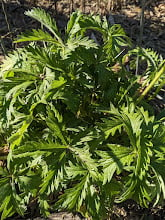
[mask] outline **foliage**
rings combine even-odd
[[[157,204],[165,199],[165,188],[164,157],[165,133],[164,118],[154,116],[145,109],[144,100],[136,104],[137,92],[141,87],[139,76],[135,76],[133,71],[128,71],[126,65],[125,58],[136,51],[127,52],[123,57],[123,53],[130,48],[131,44],[130,40],[125,34],[124,30],[118,25],[109,26],[105,18],[103,20],[98,16],[83,15],[77,11],[73,13],[67,25],[65,35],[61,36],[54,20],[41,9],[33,9],[25,13],[38,21],[47,29],[29,31],[19,36],[16,42],[30,41],[29,45],[18,49],[8,56],[1,67],[1,85],[0,90],[1,96],[0,112],[1,134],[5,135],[6,143],[10,145],[10,149],[7,159],[7,165],[0,168],[0,203],[1,219],[4,219],[16,213],[23,216],[35,198],[42,214],[47,217],[52,210],[65,210],[78,211],[84,216],[94,219],[105,219],[111,209],[113,202],[121,202],[128,199],[133,199],[146,208],[152,201]],[[86,32],[97,31],[102,37],[99,44],[90,39]],[[156,70],[151,68],[147,72],[147,77],[153,80],[152,73]],[[159,70],[163,63],[155,61]]]
[[[150,99],[153,99],[160,91],[163,87],[165,83],[165,62],[162,57],[163,56],[159,55],[155,52],[150,49],[138,48],[129,51],[129,55],[134,57],[130,66],[134,69],[136,64],[135,59],[136,61],[137,53],[140,60],[140,64],[146,67],[141,74],[141,79],[142,88],[140,89],[145,90],[139,98],[140,101],[152,88],[152,93],[150,93]]]

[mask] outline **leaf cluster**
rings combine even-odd
[[[141,205],[146,207],[152,202],[156,204],[163,202],[165,195],[165,175],[164,171],[165,141],[165,134],[164,117],[155,117],[152,111],[148,112],[145,108],[153,108],[145,101],[137,102],[137,91],[142,87],[139,81],[139,76],[134,75],[134,66],[135,60],[131,58],[131,70],[127,68],[126,58],[136,55],[138,50],[130,50],[131,42],[120,25],[110,26],[104,17],[102,20],[99,16],[86,15],[76,12],[72,14],[65,31],[65,35],[61,36],[55,21],[44,11],[37,8],[26,12],[27,15],[39,21],[44,28],[23,33],[15,42],[30,41],[29,45],[18,49],[8,56],[1,66],[1,87],[0,114],[1,134],[5,139],[2,145],[7,143],[10,149],[7,158],[5,167],[0,166],[0,210],[2,220],[16,213],[22,216],[26,214],[33,200],[36,199],[42,215],[47,216],[54,210],[64,210],[80,212],[83,216],[95,219],[105,219],[111,209],[114,202],[119,203],[128,199],[133,199]],[[155,78],[154,73],[162,68],[164,62],[153,52],[144,49],[141,56],[147,60],[148,64],[145,74],[150,83]],[[96,31],[102,36],[99,43],[88,36],[91,31]],[[157,82],[157,88],[162,88],[163,73]]]

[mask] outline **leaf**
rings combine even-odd
[[[79,37],[68,39],[66,46],[66,49],[70,51],[74,51],[77,48],[81,46],[85,47],[86,49],[93,48],[97,49],[98,45],[92,40],[91,40],[87,37],[83,37],[79,36]]]
[[[1,202],[0,208],[0,212],[2,212],[1,218],[2,220],[6,218],[11,216],[12,215],[16,212],[20,214],[19,215],[23,216],[25,209],[24,205],[21,204],[21,200],[20,196],[16,194],[15,187],[11,185],[10,180],[10,178],[4,178],[0,179],[0,204]]]
[[[107,31],[108,36],[105,41],[105,43],[104,48],[109,58],[112,59],[112,58],[114,59],[119,56],[121,51],[121,47],[126,46],[130,46],[131,44],[130,40],[126,35],[123,29],[120,25],[116,24],[114,25],[108,29],[108,33]]]
[[[114,136],[117,131],[121,132],[121,128],[123,127],[123,122],[119,120],[116,118],[112,118],[110,119],[102,119],[103,121],[104,122],[100,124],[105,135],[105,139],[107,139],[110,135]]]
[[[60,37],[60,35],[57,28],[55,20],[51,18],[51,16],[42,9],[38,8],[34,8],[30,10],[25,12],[25,14],[37,20],[38,21],[54,34],[54,35],[59,42],[62,43],[62,41]]]
[[[102,158],[99,160],[99,164],[103,167],[103,184],[105,184],[108,182],[110,182],[115,172],[121,173],[125,168],[128,164],[129,165],[134,161],[135,153],[134,153],[132,148],[125,147],[120,145],[111,144],[107,144],[106,148],[107,147],[111,149],[105,151],[101,151],[97,150],[96,153]]]
[[[51,85],[51,89],[55,89],[60,87],[66,83],[67,82],[63,77],[59,77],[59,80],[54,80]]]
[[[42,30],[41,29],[37,30],[33,29],[32,31],[27,31],[24,33],[18,36],[18,39],[13,42],[16,43],[22,42],[33,41],[38,41],[49,42],[57,45],[60,46],[59,42],[50,35],[49,33],[45,32]]]
[[[5,78],[5,72],[12,69],[13,68],[17,67],[17,69],[21,62],[21,59],[20,59],[23,53],[24,53],[22,48],[20,48],[16,50],[11,53],[9,53],[7,57],[4,60],[2,65],[1,66],[0,76],[4,78],[5,80],[6,76]]]
[[[26,81],[28,82],[24,82],[19,85],[16,86],[11,89],[6,95],[6,100],[14,99],[19,95],[22,90],[27,90],[25,89],[33,83],[32,81]]]
[[[79,22],[81,28],[84,29],[92,29],[100,32],[104,35],[106,35],[107,30],[103,29],[102,27],[102,23],[100,17],[101,16],[86,16],[84,15],[82,19]]]
[[[24,120],[22,125],[20,129],[14,134],[10,137],[8,141],[11,143],[11,149],[13,149],[16,147],[14,146],[19,146],[20,142],[21,143],[24,133],[28,131],[27,130],[33,120],[33,117],[30,115],[26,117],[26,120]]]
[[[98,174],[97,164],[95,160],[91,157],[91,152],[90,154],[89,149],[87,146],[82,148],[74,147],[69,147],[69,149],[75,157],[82,165],[85,169],[86,168],[93,179],[99,179],[100,177],[99,172]]]
[[[32,193],[33,196],[36,196],[38,189],[38,185],[40,185],[41,181],[41,177],[38,175],[31,175],[27,176],[19,176],[17,181],[18,181],[20,188],[21,189],[25,192],[29,194],[30,193]]]
[[[45,216],[46,217],[48,217],[50,215],[50,211],[49,213],[50,206],[44,197],[45,196],[40,196],[39,199],[39,206],[41,214]]]
[[[50,51],[50,48],[45,49],[39,46],[30,46],[30,44],[27,48],[28,53],[29,51],[29,55],[33,60],[33,61],[35,60],[37,65],[39,65],[40,62],[43,65],[48,67],[48,68],[62,72],[63,72],[63,68],[61,67],[63,67],[57,59],[59,59],[56,54]]]
[[[30,152],[39,151],[37,150],[42,151],[42,150],[45,151],[54,151],[52,150],[56,151],[60,149],[65,149],[69,148],[65,145],[62,145],[58,143],[49,142],[49,143],[44,141],[40,142],[31,141],[27,142],[24,145],[20,146],[13,151],[14,154],[20,154],[28,152],[26,151]]]
[[[57,207],[61,207],[60,206],[64,209],[66,208],[70,210],[71,210],[76,206],[77,206],[79,211],[80,209],[80,208],[84,199],[85,199],[87,192],[87,190],[89,182],[89,176],[87,175],[82,179],[80,183],[76,184],[76,186],[72,188],[66,190],[65,192],[60,198],[56,204]]]
[[[87,174],[86,168],[85,170],[82,166],[81,166],[78,164],[74,164],[70,161],[69,160],[69,165],[66,169],[66,174],[67,172],[68,177],[73,179],[77,177],[78,176],[83,176]]]
[[[68,34],[70,38],[70,39],[76,35],[74,34],[77,34],[81,29],[79,24],[79,20],[84,16],[79,12],[73,12],[72,15],[71,15],[67,25],[66,34]]]
[[[62,132],[60,123],[58,123],[56,118],[52,116],[54,115],[49,111],[48,112],[48,118],[47,116],[46,121],[47,125],[53,133],[53,134],[57,139],[57,137],[61,140],[64,145],[68,145],[67,144],[66,140],[63,134],[63,130]]]
[[[43,195],[47,195],[47,196],[55,192],[56,191],[60,191],[60,188],[62,191],[63,186],[64,188],[66,184],[65,182],[66,174],[65,170],[66,168],[64,164],[65,161],[59,160],[58,162],[58,156],[57,158],[56,156],[57,160],[56,166],[52,167],[54,168],[53,170],[49,169],[49,172],[46,173],[46,175],[43,175],[43,181],[41,185],[40,186],[40,194]],[[59,163],[59,161],[61,166],[59,167],[57,167],[57,163]],[[61,155],[60,156],[61,158]]]

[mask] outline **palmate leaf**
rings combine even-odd
[[[39,63],[35,64],[34,59],[31,55],[30,57],[30,53],[27,49],[27,48],[20,48],[8,55],[1,66],[1,70],[0,74],[4,81],[3,80],[3,85],[4,89],[6,92],[7,93],[9,89],[11,89],[15,86],[19,85],[24,82],[37,80],[36,79],[41,71]]]
[[[150,82],[148,86],[147,86],[139,97],[137,101],[137,103],[141,102],[141,101],[151,90],[152,89],[157,86],[154,85],[158,85],[157,84],[161,79],[161,84],[160,84],[159,83],[158,91],[156,89],[156,94],[161,88],[160,89],[160,85],[163,87],[162,81],[162,77],[164,82],[165,70],[165,59],[160,66],[160,69],[157,71],[155,73],[153,78]]]
[[[48,104],[47,101],[48,97],[54,95],[54,93],[58,92],[58,88],[59,89],[66,86],[65,85],[67,81],[62,77],[59,77],[56,81],[55,78],[55,74],[53,70],[52,72],[52,69],[48,67],[45,67],[44,75],[44,79],[41,81],[40,79],[37,86],[39,87],[36,89],[35,96],[36,100],[38,100],[38,104],[42,103],[44,104]],[[35,103],[34,104],[35,106]]]
[[[147,207],[148,203],[150,202],[152,197],[149,189],[151,183],[147,173],[149,169],[151,161],[152,153],[151,149],[152,149],[153,144],[150,139],[153,134],[153,126],[154,118],[149,116],[147,112],[142,108],[136,109],[134,105],[130,103],[129,107],[123,106],[120,110],[116,109],[112,104],[109,113],[113,115],[109,119],[113,118],[113,120],[120,121],[124,130],[125,130],[129,138],[131,149],[130,146],[125,147],[125,149],[121,146],[116,147],[112,145],[110,152],[108,156],[108,151],[98,154],[102,157],[106,156],[102,162],[104,170],[104,175],[106,175],[104,179],[104,183],[109,180],[110,181],[113,175],[116,171],[120,173],[123,169],[128,170],[132,173],[128,179],[124,184],[125,184],[123,192],[120,197],[120,198],[115,201],[121,202],[127,199],[132,198],[134,199],[142,205]],[[126,150],[125,158],[116,159],[125,152]],[[107,123],[107,128],[109,125]],[[130,152],[126,151],[130,150]],[[130,164],[132,164],[130,168]],[[116,164],[113,163],[116,162]]]
[[[146,178],[143,178],[143,180],[141,180],[136,176],[134,174],[130,176],[129,175],[129,180],[127,182],[125,186],[124,186],[122,191],[124,191],[119,197],[115,199],[116,204],[117,203],[120,203],[130,198],[131,198],[139,203],[142,207],[146,207],[147,208],[149,204],[150,201],[151,203],[151,186],[149,182],[148,182]]]
[[[41,215],[45,216],[43,217],[48,217],[50,215],[50,211],[48,210],[50,210],[50,206],[48,202],[47,203],[47,198],[44,197],[46,196],[39,196],[38,201]]]
[[[155,198],[156,197],[154,205],[156,205],[162,202],[165,198],[165,162],[164,164],[165,158],[165,127],[163,123],[161,122],[154,124],[153,146],[153,152],[154,154],[152,158],[151,157],[151,162],[150,167],[151,165],[151,170],[154,172],[155,178],[154,177],[155,189],[154,187],[152,191],[153,193],[153,198]]]
[[[17,178],[17,181],[19,185],[20,190],[24,192],[24,196],[26,195],[28,200],[28,196],[30,193],[30,196],[36,196],[38,192],[38,186],[39,186],[41,182],[41,178],[40,175],[34,174],[29,175],[31,174],[25,176],[21,175],[23,176],[19,175]]]
[[[147,68],[145,70],[146,75],[151,75],[148,77],[152,77],[153,79],[153,74],[150,73],[153,73],[159,69],[159,67],[163,61],[163,57],[156,52],[149,48],[140,48],[138,47],[134,49],[130,51],[129,50],[129,55],[133,55],[137,56],[138,55],[140,59],[140,61],[144,61],[143,60],[147,62]]]
[[[126,131],[130,141],[131,145],[137,150],[137,144],[136,142],[138,137],[139,137],[141,130],[140,128],[142,123],[141,115],[135,111],[135,107],[134,104],[130,104],[129,107],[127,107],[123,106],[121,110],[121,111],[114,107],[113,104],[111,104],[110,111],[108,110],[101,110],[101,112],[103,112],[114,115],[109,119],[104,121],[106,121],[106,125],[104,126],[103,130],[107,132],[107,135],[105,132],[105,137],[112,133],[114,136],[114,132],[121,128],[122,127],[123,127],[125,131]],[[113,124],[109,125],[111,121],[111,119]],[[109,127],[110,125],[110,130],[109,131]],[[107,124],[107,128],[106,130],[106,126]],[[114,129],[113,131],[113,127],[114,125]],[[110,122],[108,121],[109,120],[110,120]]]
[[[46,196],[48,200],[48,196],[51,194],[59,191],[66,187],[66,171],[68,164],[67,166],[68,161],[67,160],[68,158],[67,149],[57,148],[50,154],[50,153],[46,155],[43,157],[45,165],[46,166],[42,166],[42,171],[41,175],[43,180],[40,185],[40,189],[39,192],[41,196]],[[50,150],[46,151],[49,152],[49,151]]]
[[[98,140],[99,136],[99,131],[97,129],[93,128],[88,128],[80,126],[80,127],[75,128],[77,129],[71,128],[66,129],[74,132],[73,133],[71,136],[73,146],[74,145],[78,147],[78,146],[82,147],[88,143],[89,143],[89,144],[91,148],[91,142],[97,140]]]
[[[138,102],[140,102],[145,95],[150,92],[150,90],[154,88],[155,92],[150,95],[150,99],[156,96],[163,87],[164,85],[165,73],[164,75],[165,69],[165,60],[163,60],[162,56],[150,49],[140,48],[139,47],[130,51],[129,54],[134,56],[138,56],[139,58],[139,62],[146,62],[146,67],[142,74],[146,77],[142,77],[142,91],[144,88],[144,90],[139,99]],[[132,62],[131,67],[132,65],[135,69],[136,63],[136,57]]]
[[[82,46],[88,49],[91,48],[98,48],[98,45],[92,40],[87,37],[83,37],[83,39],[81,36],[79,37],[68,39],[66,46],[69,50],[73,51],[80,46]]]
[[[13,100],[10,102],[12,102],[17,99],[15,98],[20,95],[20,93],[28,88],[33,82],[34,81],[27,81],[22,83],[18,85],[17,85],[11,89],[10,90],[6,95],[6,99],[7,101],[9,100]]]
[[[148,207],[149,201],[150,203],[152,199],[151,192],[151,187],[152,183],[150,181],[150,177],[148,177],[148,172],[150,164],[150,158],[151,156],[150,151],[148,146],[147,146],[143,143],[139,148],[137,156],[137,160],[135,159],[136,154],[134,152],[134,160],[133,162],[135,163],[133,167],[132,168],[133,173],[129,176],[128,180],[125,184],[123,189],[123,193],[121,193],[120,197],[115,200],[115,201],[120,203],[121,202],[131,198],[138,202],[141,206]]]
[[[89,175],[85,175],[81,180],[79,183],[78,183],[72,188],[65,190],[65,192],[59,199],[55,205],[55,207],[57,207],[61,209],[65,209],[66,208],[70,210],[72,210],[75,206],[76,208],[76,210],[80,212],[83,212],[82,207],[84,202],[87,198],[88,196],[93,197],[92,186],[90,186],[90,180]]]
[[[155,176],[154,181],[154,186],[152,190],[152,199],[155,199],[154,203],[154,207],[155,206],[162,203],[165,199],[165,174],[164,170],[165,172],[164,160],[161,160],[163,161],[157,163],[155,162],[151,162],[152,164],[152,170]],[[160,168],[161,166],[161,170]]]
[[[3,83],[5,84],[3,88],[6,93],[3,98],[3,105],[1,111],[2,116],[3,114],[3,119],[4,123],[8,123],[6,124],[8,125],[12,123],[18,119],[18,120],[22,118],[22,119],[26,117],[27,115],[22,114],[24,113],[19,113],[20,101],[21,100],[22,100],[23,105],[25,105],[25,98],[21,99],[25,92],[33,83],[33,81],[25,81],[25,79],[22,83],[22,81],[18,82],[20,81],[13,82],[15,81],[10,81],[7,83]],[[13,88],[10,88],[11,87]]]
[[[142,125],[143,123],[143,127],[145,123],[143,117],[144,117],[143,113],[139,114],[139,111],[137,110],[135,110],[135,106],[132,102],[130,105],[126,107],[125,105],[122,106],[121,111],[119,109],[119,111],[112,105],[111,104],[111,109],[109,113],[113,114],[115,117],[116,118],[122,122],[126,132],[127,132],[131,144],[136,150],[138,149],[137,142],[141,134]],[[142,111],[142,109],[140,110]]]
[[[56,25],[56,21],[52,18],[51,17],[51,16],[42,9],[38,8],[34,8],[30,10],[25,12],[25,14],[35,19],[41,23],[43,25],[50,31],[51,31],[56,38],[61,44],[62,42],[62,41]]]

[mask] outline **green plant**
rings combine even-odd
[[[165,62],[162,57],[163,56],[159,55],[155,52],[150,49],[140,48],[136,48],[134,49],[129,51],[129,56],[133,56],[133,58],[131,61],[131,68],[134,69],[136,68],[136,63],[137,55],[139,58],[139,64],[144,67],[143,68],[141,71],[140,78],[141,76],[141,85],[142,83],[141,90],[143,90],[143,91],[141,95],[138,99],[138,103],[139,102],[150,92],[148,91],[153,91],[148,95],[148,99],[153,99],[158,94],[165,84]]]
[[[141,107],[142,103],[135,105],[137,99],[133,98],[140,86],[137,77],[126,69],[122,54],[123,48],[131,45],[130,40],[119,25],[109,26],[106,19],[101,20],[99,16],[87,16],[77,12],[73,13],[68,23],[65,35],[61,36],[53,19],[41,9],[33,9],[25,14],[37,19],[46,29],[29,31],[18,37],[17,42],[31,41],[31,43],[23,48],[18,49],[8,56],[1,68],[1,86],[0,90],[2,95],[0,107],[1,121],[1,133],[5,134],[6,143],[10,145],[10,149],[7,159],[7,164],[4,168],[0,166],[0,202],[1,220],[11,216],[15,213],[24,216],[35,200],[42,215],[47,216],[54,210],[62,210],[77,211],[93,219],[104,219],[111,210],[113,202],[121,202],[127,199],[133,199],[142,205],[147,207],[150,202],[160,203],[165,198],[164,177],[164,154],[165,136],[164,117],[158,120]],[[102,34],[102,42],[98,45],[86,35],[86,30],[95,30]]]

